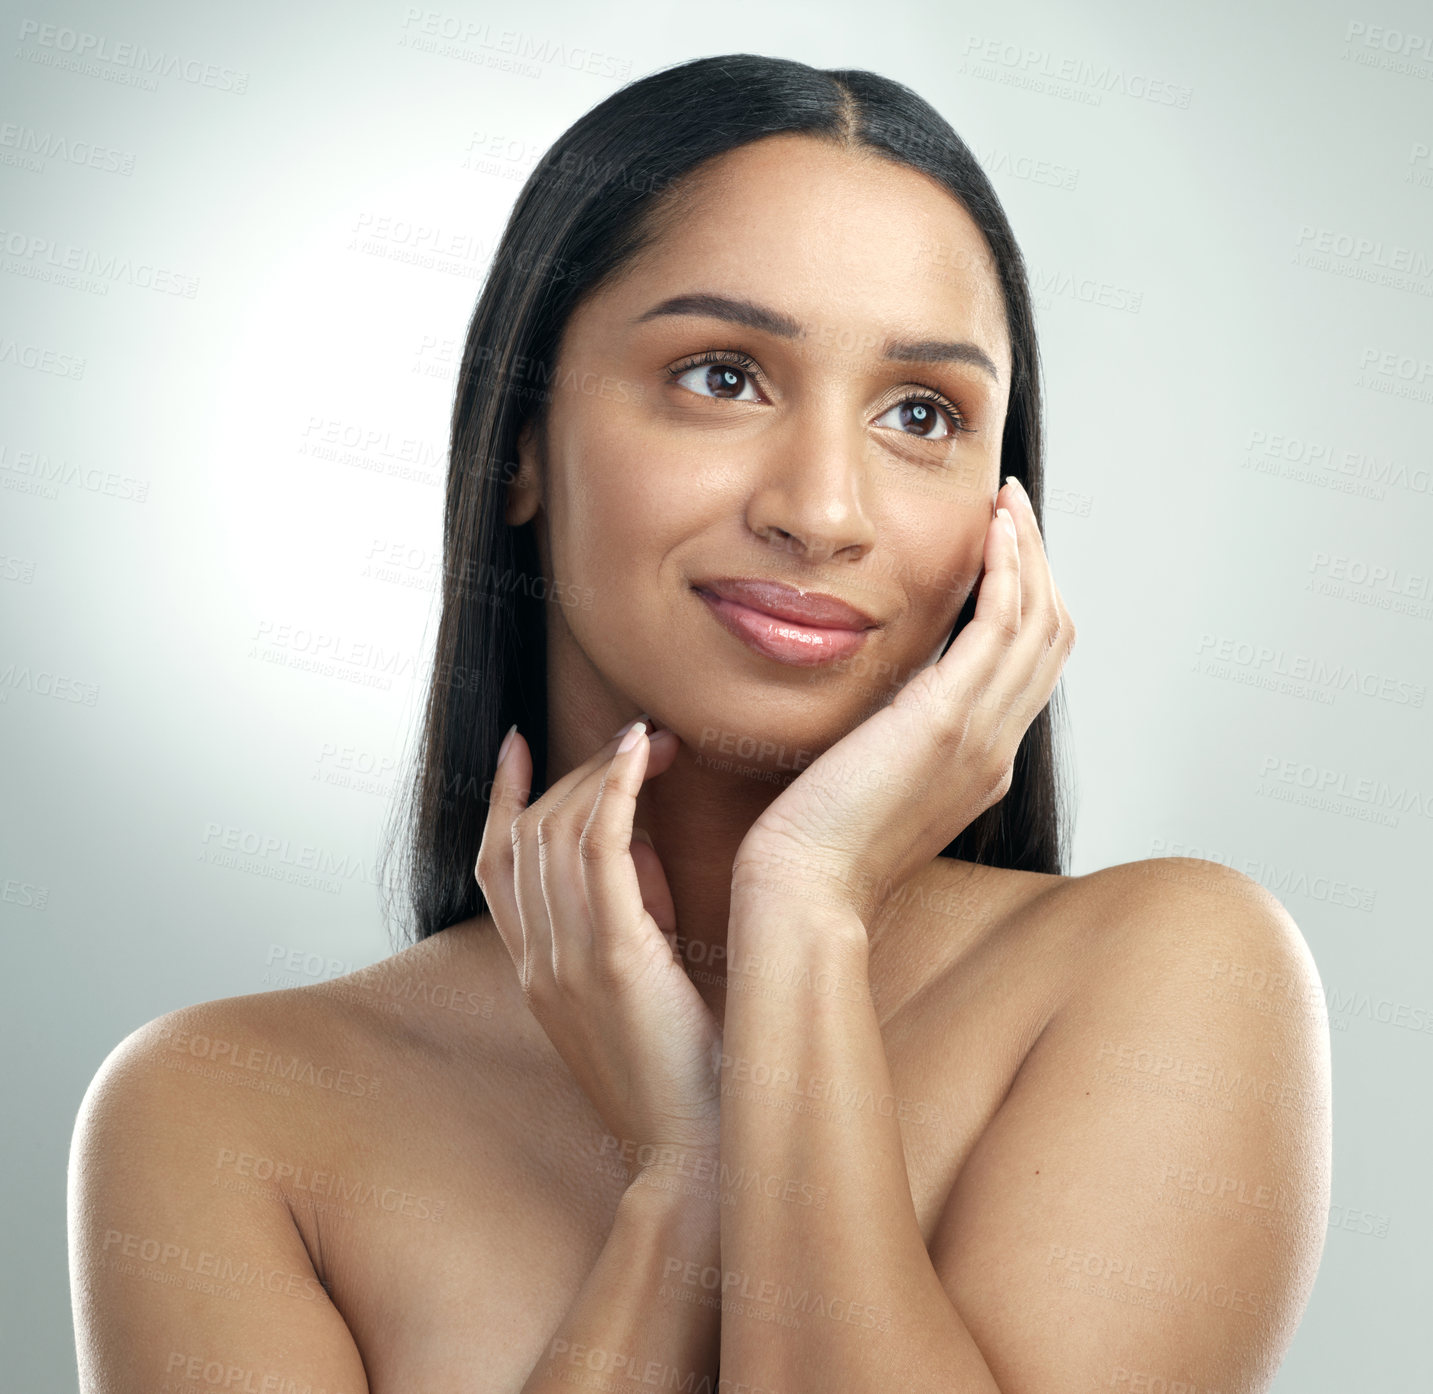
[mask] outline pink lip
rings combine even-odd
[[[768,613],[702,588],[694,588],[720,624],[758,653],[786,665],[806,667],[816,666],[847,657],[855,652],[866,642],[870,628],[830,627],[795,621]]]
[[[770,616],[801,626],[833,630],[861,631],[876,626],[877,620],[834,596],[825,593],[803,591],[777,581],[760,578],[720,578],[696,583],[694,588]]]

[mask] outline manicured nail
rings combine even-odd
[[[618,748],[618,753],[624,753],[632,750],[645,733],[645,727],[643,722],[639,720],[632,724],[620,742]]]
[[[1011,536],[1012,540],[1018,540],[1018,535],[1011,515],[1007,509],[1001,507],[996,510],[997,517],[1003,518]]]
[[[501,767],[511,744],[513,736],[518,726],[515,722],[509,729],[500,746],[497,759],[497,767]]]
[[[619,736],[630,728],[632,722],[624,722],[613,735]],[[650,722],[651,720],[648,714],[644,712],[631,720],[634,722]]]

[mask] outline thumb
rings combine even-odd
[[[664,934],[672,934],[676,928],[676,914],[672,895],[659,857],[653,845],[650,835],[643,829],[633,829],[630,853],[635,868],[644,908]]]

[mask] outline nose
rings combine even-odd
[[[874,546],[875,528],[866,506],[866,491],[870,487],[866,467],[867,441],[861,425],[849,430],[829,418],[820,425],[793,419],[791,431],[762,444],[766,449],[748,504],[747,521],[752,533],[786,550],[818,562],[845,556],[854,562]]]

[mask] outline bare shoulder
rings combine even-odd
[[[81,1121],[94,1112],[113,1112],[117,1098],[128,1111],[155,1111],[177,1124],[183,1116],[274,1112],[272,1104],[292,1096],[292,1084],[310,1077],[305,1065],[318,1045],[314,1080],[326,1059],[358,1033],[351,1014],[335,1007],[322,991],[305,986],[214,1000],[174,1009],[138,1027],[113,1047],[95,1074],[81,1107]]]
[[[112,1048],[93,1076],[78,1110],[70,1153],[71,1244],[100,1245],[86,1259],[134,1258],[123,1246],[154,1248],[159,1230],[189,1223],[214,1203],[236,1156],[286,1156],[298,1138],[331,1116],[333,1105],[381,1096],[389,1055],[360,1014],[313,986],[212,1000],[170,1011],[138,1027]],[[292,1223],[281,1189],[272,1189],[264,1200],[249,1197],[281,1229]]]
[[[1292,1101],[1309,1116],[1326,1116],[1330,1086],[1328,1026],[1321,980],[1308,944],[1286,907],[1266,888],[1242,872],[1208,860],[1172,857],[1116,865],[1069,881],[1050,909],[1067,924],[1075,966],[1060,1013],[1050,1022],[1050,1048],[1084,1052],[1103,1071],[1118,1070],[1130,1088],[1161,1093],[1167,1088],[1251,1090],[1259,1099]],[[1177,1056],[1158,1045],[1184,1047]]]
[[[201,1003],[157,1017],[123,1038],[97,1069],[78,1111],[70,1154],[67,1201],[70,1269],[82,1390],[159,1386],[182,1370],[191,1378],[221,1351],[242,1352],[255,1368],[281,1370],[285,1378],[363,1391],[363,1369],[348,1328],[329,1296],[312,1240],[297,1221],[281,1185],[240,1178],[241,1158],[287,1158],[316,1101],[345,1088],[362,1092],[373,1085],[359,1059],[358,1035],[336,1014],[303,1005],[318,995],[311,988]]]
[[[455,1046],[478,1058],[486,1047],[509,1039],[502,1026],[513,996],[504,975],[481,971],[489,958],[465,941],[466,954],[457,955],[454,944],[437,936],[362,969],[309,985],[218,999],[173,1010],[139,1027],[115,1047],[99,1069],[85,1098],[88,1109],[121,1091],[128,1105],[156,1107],[172,1118],[176,1107],[210,1116],[239,1117],[248,1114],[270,1127],[312,1118],[349,1101],[391,1100],[403,1079],[411,1079],[428,1064],[450,1060]]]
[[[1331,1165],[1329,1034],[1317,969],[1298,926],[1278,899],[1243,873],[1197,859],[1161,858],[1064,879],[1030,902],[1069,971],[1058,1002],[950,1193],[931,1247],[932,1262],[1003,1387],[1107,1386],[1157,1378],[1201,1388],[1267,1388],[1307,1304],[1322,1251]],[[1256,974],[1267,990],[1257,996],[1239,988]],[[1058,1333],[1086,1333],[1077,1351]]]
[[[1266,888],[1242,872],[1219,863],[1195,858],[1166,857],[1121,864],[1069,880],[1069,902],[1077,908],[1081,952],[1096,962],[1101,978],[1137,990],[1185,973],[1185,999],[1196,1016],[1203,1010],[1196,1004],[1223,1001],[1236,1006],[1238,994],[1223,991],[1246,981],[1249,972],[1274,987],[1288,1006],[1297,998],[1299,1010],[1267,1012],[1266,1019],[1316,1021],[1322,993],[1317,967],[1303,935],[1285,906]]]

